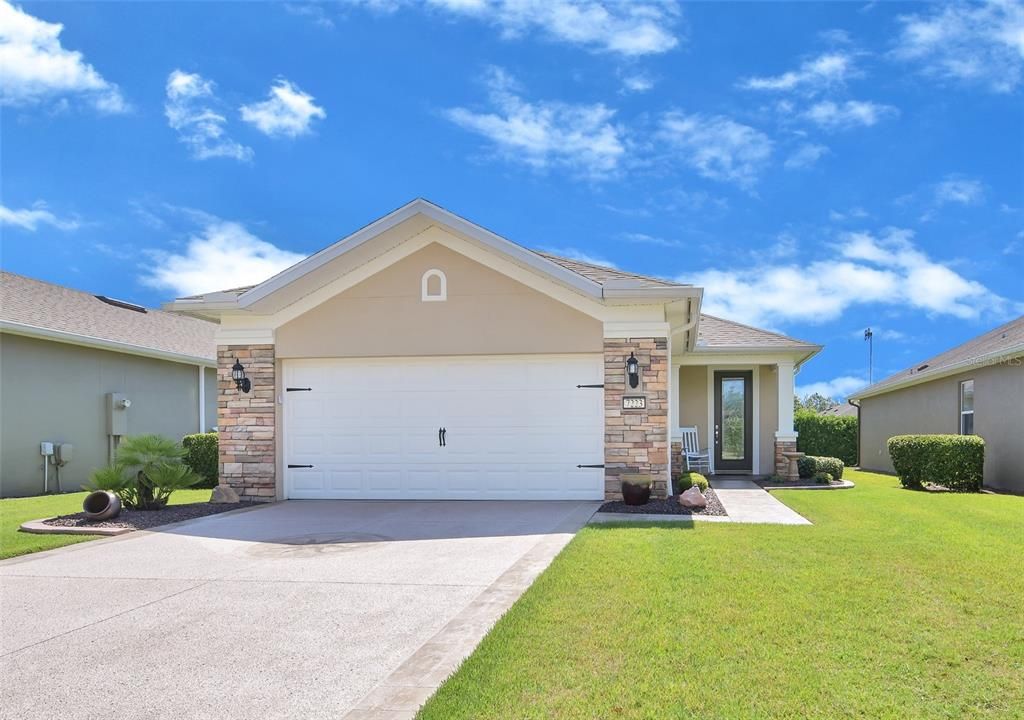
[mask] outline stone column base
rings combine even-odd
[[[797,452],[797,443],[796,439],[775,439],[775,474],[790,481],[795,481],[799,479],[799,475],[797,471],[790,472],[791,461],[782,453]],[[795,463],[792,464],[795,469]]]

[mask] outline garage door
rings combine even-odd
[[[285,495],[290,498],[393,499],[602,499],[604,470],[580,466],[603,464],[603,391],[599,388],[576,387],[603,383],[603,362],[600,355],[576,355],[338,360],[287,360],[283,363]]]

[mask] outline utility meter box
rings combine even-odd
[[[109,393],[106,395],[107,405],[107,418],[108,422],[107,435],[123,436],[128,434],[128,409],[130,402],[123,393]]]
[[[54,443],[50,442],[40,442],[40,451],[41,455],[46,456],[50,456],[54,454]]]
[[[73,453],[73,445],[66,443],[55,444],[55,464],[59,466],[63,466],[67,464],[71,461]]]

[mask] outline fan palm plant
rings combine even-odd
[[[163,508],[173,491],[194,485],[202,478],[181,462],[184,452],[183,448],[172,440],[156,435],[138,435],[124,438],[118,448],[113,466],[92,472],[89,489],[108,490],[119,495],[124,506],[129,509],[156,510]]]

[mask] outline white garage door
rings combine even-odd
[[[285,495],[290,498],[395,499],[602,499],[604,470],[577,466],[603,464],[603,390],[576,386],[602,383],[603,363],[600,355],[576,355],[283,361]]]

